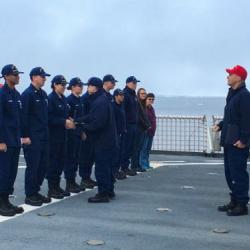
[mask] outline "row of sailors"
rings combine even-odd
[[[0,89],[0,215],[7,216],[13,216],[18,213],[23,213],[23,208],[10,204],[9,197],[14,191],[14,184],[17,173],[20,150],[22,145],[27,167],[25,171],[25,203],[34,206],[40,206],[44,203],[50,203],[52,198],[61,199],[73,193],[77,193],[98,185],[98,193],[87,200],[92,203],[108,202],[115,197],[114,186],[116,179],[124,179],[128,175],[135,176],[137,171],[144,171],[140,165],[140,153],[142,146],[143,131],[149,129],[151,125],[144,111],[144,107],[139,103],[135,90],[139,81],[133,76],[127,78],[124,90],[116,89],[112,97],[109,91],[114,88],[116,81],[112,75],[107,75],[102,79],[92,76],[87,83],[83,83],[80,78],[73,78],[68,85],[63,75],[56,75],[51,82],[52,93],[48,95],[42,88],[50,74],[46,73],[42,67],[36,67],[30,71],[31,85],[20,95],[15,87],[19,82],[21,73],[13,64],[4,66],[1,72],[6,84]],[[48,196],[41,195],[40,189],[45,178],[48,182]],[[66,189],[61,188],[61,178],[63,171],[66,181]],[[63,96],[67,84],[71,94],[67,97]],[[95,173],[96,181],[91,178],[93,164],[95,164]],[[78,170],[81,178],[81,184],[75,183]],[[87,92],[81,97],[84,85],[88,86]]]

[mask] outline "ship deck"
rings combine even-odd
[[[86,191],[60,201],[55,200],[49,205],[34,209],[29,206],[25,206],[25,211],[23,215],[10,218],[0,216],[0,250],[6,250],[58,250],[83,250],[97,249],[114,250],[173,250],[178,249],[217,250],[245,250],[250,249],[250,216],[236,217],[229,217],[223,213],[217,212],[216,206],[228,201],[228,192],[224,178],[223,163],[221,158],[208,158],[197,156],[151,155],[152,165],[154,169],[116,183],[116,199],[106,204],[87,204],[88,197],[95,194],[96,190]],[[23,204],[24,196],[24,182],[25,162],[21,156],[19,170],[16,185],[15,196],[11,198],[15,204]],[[98,246],[91,246],[87,244],[87,240],[101,240],[105,244]],[[224,230],[228,233],[214,233],[213,229]],[[44,182],[42,192],[47,193],[47,183]],[[159,208],[168,208],[168,211],[158,211]]]

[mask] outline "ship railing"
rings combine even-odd
[[[206,116],[179,116],[166,115],[162,116],[157,116],[157,128],[152,147],[153,152],[172,153],[190,153],[207,154],[220,153],[221,149],[219,143],[220,137],[220,133],[216,133],[212,131],[212,126],[222,120],[222,117],[218,116],[212,116],[212,122],[208,120]]]

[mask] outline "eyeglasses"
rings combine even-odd
[[[154,101],[154,98],[149,98],[146,100],[153,101]]]
[[[146,95],[146,93],[145,92],[141,92],[140,95]]]

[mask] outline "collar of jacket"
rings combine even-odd
[[[36,93],[41,93],[42,89],[40,87],[39,89],[35,88],[35,87],[31,82],[30,86],[31,90],[32,90]]]
[[[14,88],[13,89],[9,87],[7,83],[5,81],[5,83],[2,88],[8,93],[13,93],[17,90]]]
[[[97,89],[99,90],[95,93],[91,95],[90,94],[90,99],[93,101],[94,100],[99,96],[105,93],[102,91],[104,91],[103,88],[99,88],[101,89]]]
[[[133,90],[126,86],[125,89],[127,91],[131,94],[133,95],[137,95],[136,94],[135,90]]]
[[[239,88],[235,89],[231,88],[233,87],[229,88],[229,90],[226,100],[227,103],[238,93],[243,89],[247,88],[246,87],[245,83],[243,83],[243,84],[239,86]]]
[[[62,96],[58,95],[53,89],[52,94],[52,95],[56,97],[57,99],[62,100],[63,100],[64,96],[65,95],[60,95]]]
[[[78,96],[74,95],[76,94],[71,93],[71,95],[69,95],[78,100],[82,97]]]
[[[231,86],[230,90],[231,92],[236,93],[240,91],[242,89],[246,88],[246,85],[244,81],[237,89],[233,89]]]

